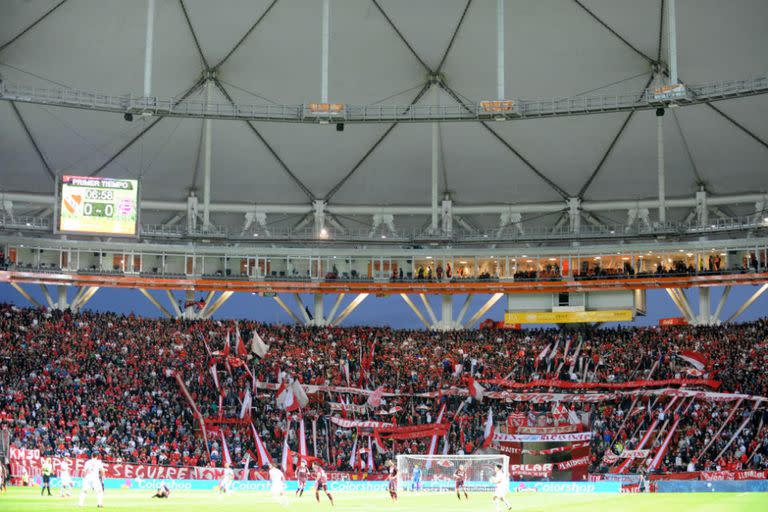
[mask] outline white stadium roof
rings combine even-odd
[[[449,192],[455,206],[566,202],[570,196],[592,201],[656,199],[657,195],[657,135],[654,109],[481,123],[474,121],[440,123],[439,195]],[[332,205],[431,205],[432,125],[423,123],[349,123],[341,133],[329,125],[212,120],[211,203],[311,205],[314,199]],[[457,105],[457,98],[469,104],[496,97],[496,0],[330,0],[329,101],[353,105],[409,105]],[[205,99],[201,78],[212,69],[217,82],[211,102],[246,104],[298,105],[321,101],[322,0],[156,0],[151,94],[158,97],[180,97],[197,83],[185,101]],[[126,122],[121,114],[15,101],[0,101],[0,193],[53,194],[55,173],[142,178],[142,200],[185,202],[191,188],[203,195],[203,118],[151,117]],[[662,0],[507,0],[505,6],[505,83],[507,98],[546,99],[592,95],[642,94],[651,80],[654,63],[667,69],[667,23]],[[0,73],[5,83],[143,96],[147,1],[107,0],[3,0],[0,21]],[[768,193],[768,95],[762,94],[666,109],[664,129],[667,198],[692,197],[703,186],[709,196]],[[678,75],[684,84],[754,78],[768,73],[768,3],[763,0],[677,0],[676,11]],[[499,225],[499,214],[464,214],[465,226],[492,229]],[[332,219],[348,229],[364,229],[372,223],[371,215],[339,214]],[[243,213],[212,212],[214,225],[243,226]],[[722,206],[718,212],[729,216],[754,214],[755,201]],[[268,214],[269,226],[294,227],[304,214]],[[562,213],[524,214],[523,220],[539,225],[555,225]],[[429,215],[395,216],[397,227],[423,228]],[[174,217],[174,212],[143,210],[142,223],[163,223]],[[627,210],[596,212],[598,222],[624,222]],[[40,214],[41,206],[16,200],[14,210]],[[691,214],[691,207],[670,209],[668,217],[678,221]],[[428,88],[430,77],[439,79],[440,85]]]

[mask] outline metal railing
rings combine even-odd
[[[630,93],[615,95],[600,95],[539,99],[514,99],[515,108],[505,112],[488,112],[480,103],[468,102],[463,105],[344,105],[343,111],[330,117],[310,115],[306,105],[247,104],[211,103],[194,99],[182,99],[171,97],[135,97],[131,94],[119,95],[65,88],[45,88],[0,81],[0,99],[11,101],[51,105],[63,107],[124,113],[185,117],[305,123],[335,122],[368,123],[453,121],[480,121],[499,118],[516,119],[580,115],[598,113],[649,109],[668,104],[695,104],[724,99],[768,93],[768,74],[749,79],[717,81],[687,86],[684,98],[658,99],[651,88],[642,94]]]

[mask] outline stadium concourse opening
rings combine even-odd
[[[544,510],[768,510],[768,133],[767,2],[539,0],[316,0],[133,0],[6,0],[0,31],[0,511],[52,511],[97,507],[156,511],[239,510]]]

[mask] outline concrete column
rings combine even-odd
[[[449,330],[453,329],[454,325],[453,318],[453,294],[443,294],[441,304],[441,317],[440,328],[443,330]]]
[[[710,293],[711,289],[708,287],[698,287],[699,295],[699,308],[698,323],[706,325],[712,323],[711,312],[711,306]]]
[[[580,211],[580,201],[578,197],[573,197],[568,200],[569,211],[570,227],[571,233],[579,233],[580,229],[581,218]]]
[[[145,40],[144,82],[144,87],[143,94],[145,98],[151,96],[152,69],[153,65],[153,52],[154,30],[155,6],[155,0],[148,0],[147,5],[147,20]]]
[[[67,287],[60,285],[57,288],[57,309],[61,310],[65,310],[68,306],[67,299]]]
[[[665,169],[664,150],[663,127],[663,118],[665,110],[662,108],[656,109],[657,123],[657,150],[658,172],[658,191],[659,213],[659,223],[664,224],[666,221],[666,205],[665,182]]]
[[[314,309],[313,313],[314,321],[314,325],[319,326],[323,326],[326,322],[324,317],[324,313],[323,294],[317,293],[313,295],[314,303]]]

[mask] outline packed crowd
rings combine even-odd
[[[325,392],[312,394],[303,415],[309,439],[315,419],[317,455],[332,468],[348,470],[355,432],[329,423],[328,416],[342,414],[330,402],[349,402],[348,418],[371,419],[405,425],[435,422],[440,400],[446,403],[449,453],[473,453],[479,448],[490,401],[498,425],[512,412],[550,413],[552,405],[487,399],[482,403],[468,397],[439,393],[436,398],[418,398],[409,395],[467,387],[467,379],[509,379],[520,383],[541,379],[560,379],[575,382],[619,382],[690,377],[691,366],[676,354],[689,349],[709,356],[708,368],[694,376],[721,381],[719,391],[768,396],[768,320],[724,327],[621,328],[567,332],[554,330],[495,330],[440,332],[395,330],[381,327],[323,328],[238,322],[239,330],[248,344],[254,329],[271,348],[263,358],[248,356],[245,367],[218,366],[219,392],[209,370],[211,352],[222,351],[228,331],[234,331],[234,322],[145,319],[106,313],[45,311],[0,304],[0,421],[12,429],[15,446],[41,449],[50,455],[79,456],[96,449],[108,460],[168,465],[220,465],[224,455],[219,436],[210,436],[208,448],[203,444],[196,421],[173,376],[178,371],[204,416],[236,418],[251,380],[246,365],[258,382],[275,384],[281,379],[296,379],[305,384],[361,387],[396,394],[376,409],[358,413],[354,405],[364,406],[366,397]],[[585,419],[593,434],[591,471],[610,471],[605,455],[635,448],[654,419],[683,418],[658,469],[668,471],[714,468],[768,468],[768,446],[763,409],[752,410],[754,401],[739,402],[733,419],[715,436],[736,403],[683,399],[667,409],[670,398],[626,397],[592,404],[564,404]],[[287,414],[276,406],[275,391],[261,387],[253,395],[252,421],[273,458],[279,459],[285,435],[292,450],[298,450],[296,416],[287,429]],[[247,453],[257,453],[249,429],[225,428],[225,438],[235,466],[244,465]],[[394,453],[427,453],[430,438],[394,442]],[[744,419],[748,421],[731,445],[724,448]],[[659,447],[665,436],[657,435],[645,448]],[[377,467],[390,455],[375,452]],[[486,383],[487,392],[502,390]]]

